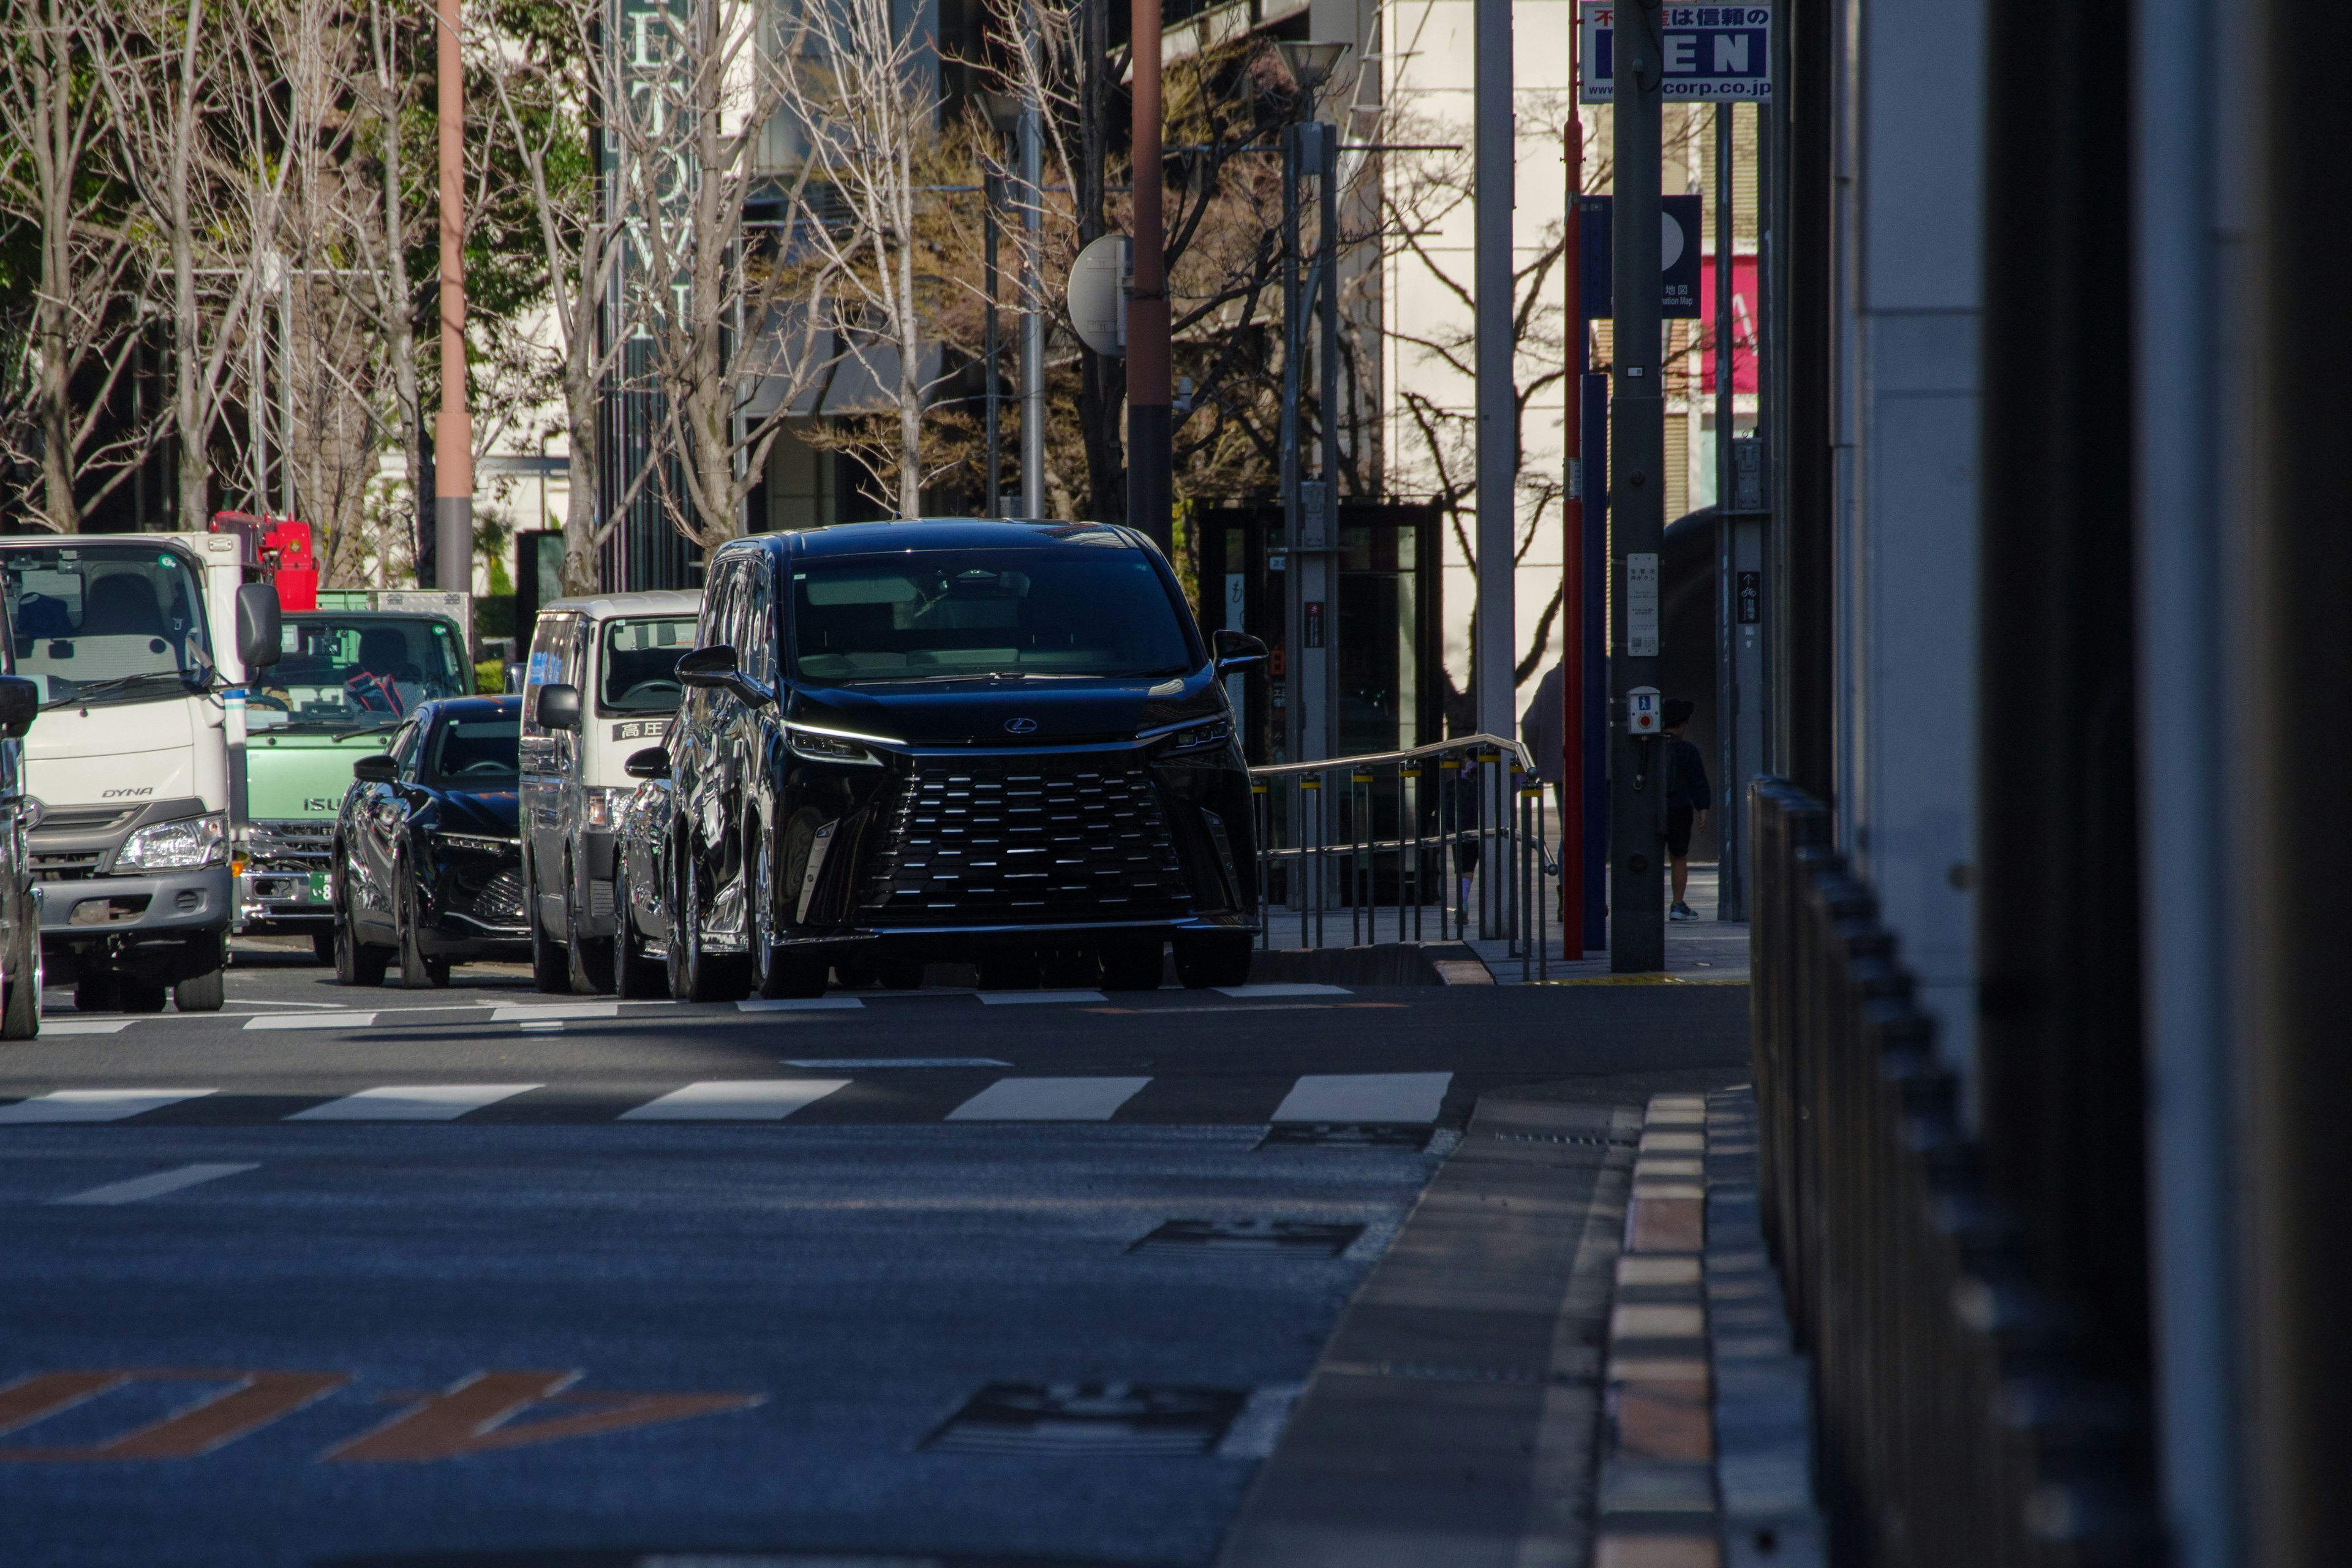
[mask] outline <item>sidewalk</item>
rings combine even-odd
[[[1701,920],[1666,925],[1664,979],[1689,984],[1743,984],[1748,980],[1748,924],[1717,921],[1717,868],[1710,864],[1692,866],[1687,900]],[[1606,947],[1588,949],[1583,958],[1570,961],[1559,950],[1559,927],[1547,919],[1545,934],[1551,947],[1548,963],[1525,963],[1507,939],[1472,936],[1465,940],[1500,984],[1517,984],[1524,980],[1595,984],[1655,984],[1658,976],[1612,976]],[[1391,905],[1356,914],[1353,924],[1348,909],[1327,910],[1322,916],[1322,947],[1346,947],[1354,942],[1437,942],[1444,939],[1440,910],[1432,905],[1416,911],[1405,909],[1401,925],[1397,908]],[[1315,946],[1311,917],[1277,908],[1268,911],[1270,948],[1293,949]]]

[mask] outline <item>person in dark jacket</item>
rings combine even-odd
[[[1685,902],[1688,880],[1688,855],[1695,824],[1711,806],[1711,789],[1699,749],[1683,737],[1683,731],[1695,711],[1695,704],[1686,699],[1669,699],[1663,707],[1667,750],[1667,848],[1669,857],[1672,899],[1668,917],[1673,921],[1692,921],[1700,917]]]

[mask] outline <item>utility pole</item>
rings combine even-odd
[[[1172,418],[1171,369],[1171,318],[1166,291],[1162,200],[1161,0],[1131,0],[1132,118],[1132,289],[1128,308],[1127,352],[1129,522],[1172,556]]]
[[[461,38],[461,0],[438,0],[436,42],[439,202],[440,404],[436,430],[436,489],[435,509],[436,554],[435,588],[469,592],[473,549],[471,434],[467,401],[466,307],[463,246],[463,91]]]
[[[1002,515],[1000,383],[1001,370],[1001,346],[999,339],[999,205],[1001,179],[995,165],[995,149],[992,147],[983,177],[984,272],[985,306],[983,363],[986,374],[984,398],[984,442],[986,454],[985,515],[992,519]]]
[[[1476,631],[1474,650],[1475,710],[1479,730],[1497,735],[1511,735],[1515,715],[1516,413],[1513,304],[1513,225],[1515,196],[1512,0],[1475,0],[1474,24],[1475,394]]]
[[[1654,972],[1664,969],[1664,918],[1663,879],[1666,741],[1660,732],[1633,733],[1637,694],[1648,692],[1654,710],[1660,676],[1659,562],[1664,529],[1664,406],[1661,390],[1661,143],[1663,67],[1657,0],[1630,0],[1616,12],[1614,123],[1612,478],[1613,481],[1612,692],[1610,947],[1612,972]]]
[[[1044,321],[1039,270],[1042,225],[1041,108],[1033,99],[1023,104],[1019,122],[1019,150],[1023,202],[1022,300],[1020,331],[1022,495],[1023,514],[1030,519],[1045,517],[1044,451],[1045,417]]]

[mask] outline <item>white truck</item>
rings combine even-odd
[[[40,713],[25,744],[32,826],[26,848],[42,896],[42,949],[48,984],[72,985],[79,1010],[161,1011],[168,994],[183,1012],[218,1010],[234,900],[228,859],[232,748],[243,745],[243,687],[248,674],[278,659],[281,637],[278,597],[250,544],[236,532],[23,537],[0,541],[0,582],[18,672],[39,687]]]

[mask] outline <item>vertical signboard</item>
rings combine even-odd
[[[1772,96],[1769,72],[1771,7],[1762,5],[1663,5],[1655,7],[1661,23],[1663,74],[1660,95],[1669,101],[1762,100]],[[1580,6],[1580,99],[1586,103],[1610,103],[1614,98],[1614,28],[1618,5],[1589,2]]]

